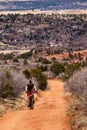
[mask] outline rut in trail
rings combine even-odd
[[[41,97],[39,97],[39,98],[35,105],[35,109],[33,110],[29,110],[26,108],[25,108],[22,110],[14,112],[10,112],[6,114],[2,117],[0,119],[0,130],[70,130],[68,123],[68,120],[66,114],[66,104],[63,95],[64,90],[63,86],[63,82],[62,82],[58,80],[48,80],[48,81],[50,88],[51,89],[45,92],[41,92]]]

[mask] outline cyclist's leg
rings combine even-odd
[[[30,104],[30,92],[27,92],[28,104],[28,108]]]
[[[33,97],[33,103],[35,103],[34,94],[34,89],[31,90]]]

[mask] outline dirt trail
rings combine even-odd
[[[11,112],[6,114],[2,117],[0,119],[0,130],[70,130],[70,129],[67,122],[68,120],[66,114],[66,105],[65,101],[63,97],[63,82],[56,80],[48,80],[50,88],[51,89],[46,92],[43,92],[42,91],[41,96],[38,100],[35,105],[35,109],[33,111],[26,108],[25,108],[22,110],[14,112]]]

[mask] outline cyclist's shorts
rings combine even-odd
[[[33,93],[34,93],[34,89],[33,89],[26,93],[28,98],[29,96],[30,98],[30,94]]]

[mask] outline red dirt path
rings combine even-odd
[[[41,92],[41,98],[40,96],[36,102],[34,110],[29,110],[26,108],[24,108],[21,110],[13,112],[9,112],[2,117],[0,117],[0,130],[70,130],[68,123],[68,119],[66,115],[66,103],[63,96],[63,91],[64,93],[63,86],[63,82],[62,82],[58,80],[48,80],[50,88],[51,89],[45,92]]]

